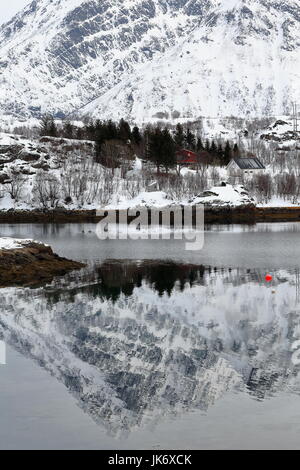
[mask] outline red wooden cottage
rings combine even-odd
[[[198,153],[196,153],[190,150],[182,149],[176,152],[177,165],[187,166],[194,166],[198,164],[209,162],[211,158],[210,154],[204,150],[203,150]]]
[[[187,165],[196,164],[198,160],[197,154],[194,152],[189,150],[183,149],[180,150],[176,152],[177,163],[183,165]]]

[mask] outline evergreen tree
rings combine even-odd
[[[208,139],[207,138],[205,145],[205,150],[208,152],[210,152],[210,143]]]
[[[240,151],[238,146],[237,143],[236,143],[233,148],[233,155],[235,158],[239,156],[240,155]]]
[[[106,140],[113,140],[118,138],[118,129],[115,123],[111,120],[110,120],[105,124],[106,132]]]
[[[107,139],[107,132],[106,125],[99,120],[97,120],[93,126],[93,130],[95,143],[95,148],[96,158],[98,162],[100,157],[101,157],[102,147],[104,143]]]
[[[223,160],[225,165],[228,165],[230,161],[232,158],[232,150],[229,141],[227,141],[226,144],[224,152],[224,156]]]
[[[53,119],[50,126],[50,131],[49,135],[53,137],[57,137],[58,133],[57,127],[55,123],[54,119]]]
[[[200,136],[197,140],[196,148],[198,152],[202,150],[203,150],[204,146],[203,148],[203,144],[201,139]]]
[[[157,168],[157,172],[159,173],[161,165],[165,167],[166,171],[171,167],[176,164],[176,152],[175,154],[176,147],[175,143],[168,129],[167,128],[162,131],[158,127],[153,131],[149,131],[149,155],[150,159],[154,162]]]
[[[160,128],[156,127],[153,131],[149,129],[148,134],[148,154],[151,161],[156,165],[157,169],[157,173],[159,173],[161,164],[162,164],[161,158],[162,148],[162,135]]]
[[[48,135],[49,125],[49,124],[51,117],[48,115],[44,115],[41,117],[40,130],[40,134],[41,136],[45,136]]]
[[[94,141],[95,139],[95,126],[93,122],[91,122],[87,124],[84,129],[84,132],[87,140],[91,140]]]
[[[181,124],[177,124],[176,129],[176,130],[174,138],[175,143],[178,148],[182,148],[184,146],[185,138],[183,127]]]
[[[210,148],[210,152],[212,155],[216,155],[217,153],[217,147],[214,141],[212,141]]]
[[[143,133],[144,147],[144,158],[149,159],[151,159],[150,152],[150,144],[151,136],[153,132],[151,125],[147,125]]]
[[[142,141],[142,137],[139,128],[136,126],[135,126],[132,131],[131,138],[134,144],[139,145]]]
[[[41,121],[40,130],[40,134],[41,136],[45,136],[56,137],[58,133],[56,124],[55,123],[53,116],[49,115],[50,114],[46,114],[42,116]]]
[[[83,130],[79,127],[77,128],[76,129],[76,139],[81,140],[83,139]]]
[[[75,131],[74,127],[70,121],[68,120],[64,122],[63,127],[63,131],[62,129],[63,135],[63,137],[70,139],[74,138]]]
[[[165,128],[162,133],[162,163],[168,173],[169,168],[175,166],[176,162],[176,145],[174,141],[172,136],[167,128]]]
[[[194,134],[188,129],[187,131],[185,141],[186,139],[187,148],[191,150],[195,150],[195,143],[196,139]]]
[[[124,142],[128,142],[126,141],[131,140],[131,129],[129,124],[123,119],[121,119],[119,123],[118,132],[118,138]]]
[[[223,148],[221,143],[218,144],[217,153],[220,164],[221,163],[222,165],[224,157],[224,153]]]

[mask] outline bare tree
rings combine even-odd
[[[13,200],[18,201],[21,195],[25,182],[24,176],[14,170],[10,170],[12,171],[8,174],[9,180],[9,182],[7,186],[8,188],[8,192],[10,195]]]
[[[57,177],[54,175],[45,174],[44,172],[41,172],[36,175],[33,191],[36,196],[37,200],[39,204],[43,209],[56,208],[59,202],[61,194],[61,184]]]

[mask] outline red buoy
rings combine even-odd
[[[268,274],[267,274],[265,278],[266,282],[271,282],[273,279],[272,275]]]

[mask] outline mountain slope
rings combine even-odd
[[[286,112],[290,101],[297,98],[296,82],[299,78],[299,47],[300,9],[297,0],[253,0],[249,8],[243,0],[95,0],[36,0],[0,29],[0,114],[8,113],[20,116],[38,115],[49,110],[59,116],[75,112],[92,113],[96,116],[116,118],[122,116],[140,121],[150,120],[158,116],[192,118],[200,115],[281,114]]]
[[[288,114],[292,100],[299,99],[300,58],[299,49],[300,10],[298,6],[291,10],[278,5],[274,2],[251,2],[251,9],[246,7],[242,1],[235,1],[233,10],[218,8],[197,26],[188,38],[183,38],[180,42],[149,64],[144,65],[103,96],[85,108],[86,112],[108,116],[112,109],[115,117],[133,116],[139,121],[147,121],[159,117],[172,117],[193,118],[203,115],[224,116],[258,116]]]
[[[2,57],[0,65],[0,79],[1,87],[0,106],[5,111],[25,114],[39,112],[39,108],[65,113],[80,107],[100,95],[120,81],[123,74],[132,71],[137,63],[147,62],[152,59],[157,51],[164,51],[181,36],[183,28],[192,28],[194,23],[199,21],[199,16],[208,4],[208,0],[203,2],[183,0],[129,0],[125,1],[121,0],[38,0],[33,2],[9,23],[0,29],[0,56]]]

